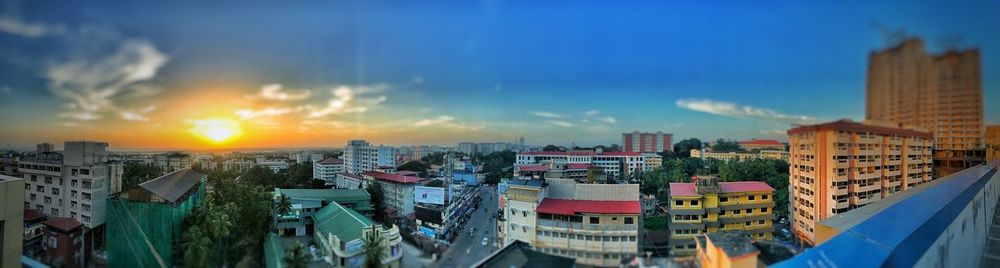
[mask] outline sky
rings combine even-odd
[[[621,143],[621,132],[644,131],[673,133],[676,140],[694,137],[703,140],[765,138],[783,140],[791,124],[807,124],[846,118],[863,120],[865,77],[868,54],[888,44],[876,25],[925,39],[930,52],[941,52],[947,44],[982,50],[985,123],[1000,123],[1000,65],[998,1],[846,1],[839,3],[704,1],[661,1],[624,4],[613,1],[333,1],[258,2],[242,1],[203,3],[196,1],[5,1],[0,7],[0,143],[24,149],[41,142],[61,143],[66,140],[97,140],[109,142],[113,148],[184,149],[301,147],[338,147],[350,139],[365,139],[376,144],[428,144],[453,145],[459,142],[511,142],[523,136],[528,144],[588,145]]]

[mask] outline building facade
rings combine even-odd
[[[516,159],[515,166],[540,164],[544,162],[551,161],[572,164],[591,164],[603,168],[609,178],[624,179],[631,178],[642,172],[651,171],[653,167],[647,167],[646,162],[646,156],[641,153],[631,152],[610,152],[592,151],[556,152],[534,151],[532,152],[521,152],[516,155]]]
[[[993,161],[1000,160],[1000,125],[991,125],[986,127],[985,144],[986,142],[986,157],[987,161]]]
[[[247,159],[233,158],[234,159],[229,159],[223,162],[223,170],[233,172],[244,172],[249,170],[256,165],[256,161]]]
[[[168,153],[154,155],[153,158],[155,164],[162,169],[164,173],[169,173],[174,171],[191,167],[193,161],[190,155],[179,152],[172,152]]]
[[[704,176],[693,178],[693,183],[670,183],[669,209],[668,213],[670,221],[669,227],[670,235],[671,255],[692,255],[696,249],[695,238],[703,234],[726,230],[745,230],[753,240],[771,240],[773,211],[775,206],[774,197],[774,189],[765,183],[757,181],[731,182],[719,182],[719,178]]]
[[[927,129],[933,134],[935,147],[934,157],[936,177],[940,177],[971,166],[982,160],[983,130],[983,95],[980,53],[978,49],[956,50],[952,49],[940,54],[929,54],[920,38],[911,38],[891,47],[870,53],[868,66],[866,93],[866,119],[885,121]]]
[[[82,224],[78,221],[72,218],[56,218],[44,222],[45,229],[42,246],[45,252],[43,262],[55,267],[84,267],[84,229]]]
[[[23,220],[25,211],[23,207],[25,188],[23,179],[19,178],[0,175],[0,208],[0,266],[5,267],[21,267],[20,259],[22,254],[23,237],[25,236]]]
[[[712,159],[713,160],[728,161],[735,160],[742,161],[754,159],[773,159],[788,162],[790,155],[788,151],[780,150],[760,150],[756,153],[748,152],[744,153],[738,152],[714,152],[703,149],[693,149],[689,152],[692,158]]]
[[[871,122],[860,123],[843,120],[829,123],[797,127],[788,131],[791,155],[789,180],[790,188],[790,219],[793,233],[806,243],[814,244],[816,222],[865,205],[932,180],[932,158],[933,136],[928,132],[898,128]]]
[[[383,192],[384,202],[387,208],[391,208],[401,215],[407,215],[413,213],[414,209],[414,187],[424,180],[418,177],[397,175],[373,171],[369,171],[361,175],[365,179],[364,186],[373,183],[378,183],[381,187]]]
[[[334,158],[329,158],[321,161],[314,162],[313,167],[313,179],[316,179],[325,181],[327,185],[336,185],[336,180],[337,174],[346,172],[346,167],[344,162],[342,159]]]
[[[324,259],[334,267],[365,267],[365,258],[363,249],[364,243],[362,239],[371,232],[379,232],[384,239],[384,251],[380,267],[395,268],[401,267],[401,261],[403,253],[401,246],[402,238],[396,225],[387,226],[377,223],[356,211],[333,202],[316,212],[311,217],[315,224],[314,241],[318,244],[321,255],[329,257]]]
[[[648,133],[635,131],[631,133],[622,133],[622,146],[624,152],[653,153],[659,153],[672,150],[672,134],[659,132],[653,133]]]
[[[777,140],[753,139],[752,140],[742,141],[738,142],[740,148],[747,151],[758,150],[766,150],[785,151],[785,145]]]
[[[343,160],[348,173],[358,175],[369,171],[373,171],[382,167],[396,167],[396,160],[398,152],[397,148],[386,146],[374,146],[363,140],[350,140],[344,150]]]

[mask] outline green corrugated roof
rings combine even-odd
[[[371,226],[375,223],[370,219],[364,216],[352,209],[344,207],[334,202],[316,212],[312,215],[316,230],[327,233],[331,233],[337,236],[341,241],[346,242],[361,238],[363,229]]]
[[[284,194],[291,198],[319,199],[336,202],[344,202],[365,200],[366,201],[370,200],[370,194],[364,189],[287,189],[275,188],[275,195],[279,195]]]
[[[281,241],[277,234],[271,233],[266,236],[264,243],[264,248],[265,264],[267,268],[279,268],[283,267],[282,260],[285,254],[285,250],[281,244]]]

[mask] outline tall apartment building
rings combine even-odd
[[[498,237],[503,244],[519,241],[530,244],[535,251],[560,256],[575,258],[578,264],[605,267],[618,267],[623,259],[629,259],[638,255],[638,237],[641,214],[638,184],[581,184],[556,180],[549,182],[536,179],[529,180],[511,179],[506,192],[499,198],[503,214],[498,219]]]
[[[315,161],[313,169],[314,173],[312,178],[325,181],[327,185],[336,185],[336,177],[338,173],[342,173],[346,172],[346,168],[344,160],[336,158],[331,158],[316,162]]]
[[[350,140],[345,148],[343,157],[348,174],[349,173],[357,175],[365,172],[377,170],[381,167],[396,167],[396,156],[398,152],[397,148],[386,146],[374,146],[363,140]]]
[[[23,179],[4,175],[0,175],[0,267],[21,267],[21,262],[23,237],[25,237],[24,226],[24,209],[21,205],[24,199],[24,183]]]
[[[791,158],[789,180],[791,225],[794,234],[807,243],[814,244],[816,222],[865,205],[932,180],[932,161],[931,157],[933,138],[931,133],[876,124],[872,122],[860,123],[843,120],[828,123],[798,127],[788,130]]]
[[[918,38],[912,38],[884,50],[872,52],[869,59],[866,98],[866,119],[887,121],[929,130],[934,136],[935,151],[934,156],[936,177],[941,177],[971,166],[982,160],[983,128],[983,93],[979,49],[949,50],[940,54],[930,54],[926,52],[923,41]]]
[[[635,131],[632,133],[622,133],[622,147],[625,152],[654,153],[659,153],[665,151],[672,151],[672,134],[659,132],[653,133],[648,133]]]
[[[991,161],[1000,160],[1000,125],[991,125],[986,127],[985,144],[986,142],[986,160]]]
[[[691,255],[695,253],[696,247],[695,238],[702,234],[726,230],[744,230],[754,240],[771,240],[772,216],[775,205],[774,198],[774,189],[765,183],[757,181],[731,182],[720,182],[718,177],[701,176],[693,178],[693,183],[670,183],[669,201],[670,207],[668,214],[670,218],[670,242],[672,255]]]
[[[548,151],[541,151],[523,152],[516,154],[516,159],[515,166],[540,164],[551,161],[572,164],[591,164],[603,168],[608,177],[622,179],[630,178],[637,175],[642,172],[651,171],[654,167],[646,165],[646,155],[636,152],[604,152],[599,151],[546,152]]]

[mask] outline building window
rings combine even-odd
[[[627,224],[634,224],[634,218],[632,217],[625,217],[624,219],[624,223]]]
[[[676,200],[675,203],[676,206],[682,206],[684,205],[683,200]]]
[[[749,195],[748,198],[748,200],[753,201],[755,200],[755,195]]]
[[[720,197],[720,202],[724,202],[722,203],[728,202],[728,197]]]
[[[590,224],[598,224],[600,223],[599,218],[600,217],[590,217]]]
[[[768,195],[762,195],[762,200],[767,200],[768,199]]]
[[[764,213],[768,212],[768,208],[764,207],[766,208],[761,208],[761,212]]]
[[[746,209],[745,212],[747,214],[751,214],[753,213],[753,209]]]
[[[745,226],[749,227],[750,225],[751,227],[752,222],[748,221],[746,223],[745,221]]]
[[[699,203],[698,200],[692,200],[691,203],[692,206],[696,206],[700,204]]]

